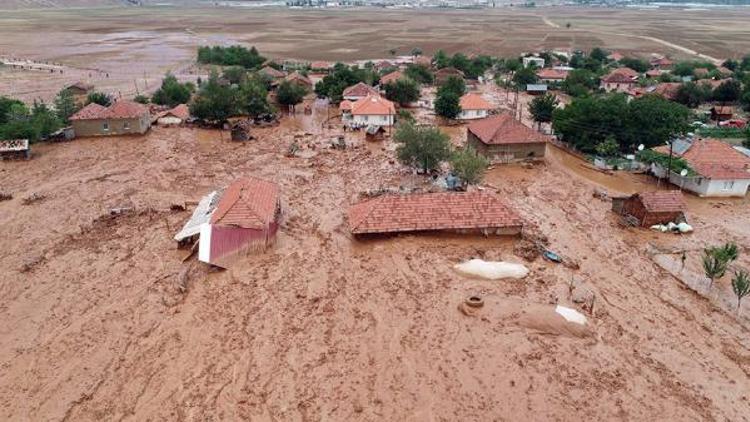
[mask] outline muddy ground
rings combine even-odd
[[[740,265],[750,264],[750,210],[747,201],[689,199],[695,235],[675,236],[619,227],[609,203],[592,197],[594,188],[625,192],[655,188],[645,176],[609,176],[584,168],[572,156],[551,147],[546,165],[497,167],[488,173],[485,188],[496,190],[517,208],[534,232],[549,237],[549,247],[581,265],[578,270],[537,259],[528,263],[515,254],[519,239],[431,235],[356,240],[349,235],[344,212],[362,190],[384,187],[426,187],[429,182],[396,164],[389,145],[365,144],[349,133],[348,141],[358,147],[339,152],[322,147],[336,131],[324,131],[310,118],[296,118],[277,128],[256,130],[257,142],[231,143],[227,133],[186,128],[155,128],[144,137],[113,137],[34,146],[35,157],[29,162],[0,162],[1,187],[14,198],[0,203],[0,268],[0,420],[442,420],[746,420],[750,406],[750,338],[746,319],[720,303],[729,294],[727,277],[705,294],[692,291],[655,264],[650,251],[689,250],[688,271],[696,270],[700,247],[732,239],[744,247]],[[172,237],[192,210],[171,212],[170,205],[198,200],[202,195],[245,174],[272,179],[283,187],[284,220],[276,246],[263,254],[250,257],[227,271],[212,271],[177,249]],[[483,281],[458,275],[451,266],[472,257],[525,262],[533,272],[524,280]],[[561,328],[547,317],[554,303],[574,307],[589,316],[589,333],[580,335]],[[301,129],[316,132],[304,141],[304,158],[285,158],[286,147]],[[594,308],[571,302],[570,281],[595,295]],[[486,306],[473,313],[458,309],[469,294],[484,296]],[[133,208],[134,212],[110,217],[110,208]]]

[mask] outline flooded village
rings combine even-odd
[[[358,60],[321,60],[267,55],[249,44],[195,44],[193,57],[158,78],[136,80],[132,91],[117,69],[95,70],[14,53],[0,60],[0,232],[4,241],[0,279],[0,418],[7,420],[570,420],[744,420],[750,405],[749,305],[742,299],[750,293],[750,133],[748,129],[750,56],[725,57],[715,62],[679,53],[620,51],[612,47],[537,49],[501,56],[415,46]],[[36,88],[22,90],[24,77]]]

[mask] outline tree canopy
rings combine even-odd
[[[421,84],[431,84],[434,80],[434,76],[428,67],[421,65],[416,65],[412,64],[407,66],[406,70],[404,71],[404,75]]]
[[[542,123],[548,123],[552,121],[553,112],[559,104],[557,97],[553,94],[547,94],[535,97],[529,104],[528,109],[535,122]]]
[[[63,123],[56,113],[52,110],[43,102],[35,102],[30,110],[23,102],[5,97],[0,97],[0,139],[28,139],[32,142],[38,141],[46,138],[52,133],[56,131],[62,127]]]
[[[293,107],[302,102],[307,92],[305,88],[297,84],[294,84],[288,81],[282,81],[277,88],[277,100],[280,104]]]
[[[465,184],[476,184],[481,182],[489,164],[487,158],[480,154],[470,146],[454,151],[451,156],[451,167],[454,174]]]
[[[260,67],[266,60],[258,51],[255,47],[248,48],[238,45],[226,47],[216,46],[211,47],[207,46],[202,46],[198,48],[197,61],[202,64],[213,64],[227,66],[241,66],[247,69],[254,69]]]
[[[371,85],[380,78],[373,70],[356,66],[350,67],[341,63],[337,63],[330,74],[326,76],[315,85],[315,93],[319,96],[328,98],[333,102],[341,102],[343,91],[348,87],[361,82]]]
[[[174,107],[180,104],[188,103],[195,88],[192,83],[180,83],[174,75],[167,73],[162,81],[161,87],[155,91],[151,99],[154,104],[165,105],[170,107]]]
[[[190,105],[190,113],[198,118],[210,121],[221,122],[234,115],[238,114],[240,110],[238,90],[230,86],[222,85],[216,72],[212,72],[209,78],[201,86],[197,94]]]
[[[426,172],[437,169],[441,162],[447,160],[450,156],[450,137],[435,127],[416,126],[412,121],[407,121],[400,123],[394,135],[394,140],[399,144],[396,151],[398,157],[401,162],[407,165],[412,166]]]
[[[87,97],[86,104],[96,103],[102,106],[107,107],[112,104],[112,98],[107,94],[100,92],[90,92]]]
[[[408,78],[401,78],[384,86],[386,98],[397,103],[402,106],[405,106],[419,99],[420,93],[420,87],[416,82]]]

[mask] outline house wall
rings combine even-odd
[[[488,145],[484,143],[472,133],[468,133],[467,136],[469,145],[473,147],[476,151],[489,159],[491,163],[507,163],[528,160],[543,160],[546,152],[546,143],[510,144],[512,145]]]
[[[610,83],[601,81],[600,86],[602,88],[608,92],[614,91],[621,92],[625,92],[633,88],[636,84],[635,82],[631,83]]]
[[[81,120],[74,120],[72,124],[76,137],[105,136],[114,135],[141,134],[145,133],[150,127],[150,116],[147,114],[138,119],[103,119]],[[105,123],[107,127],[105,130]]]
[[[658,224],[666,224],[670,222],[674,222],[681,218],[683,214],[682,212],[648,212],[640,199],[631,197],[625,200],[621,212],[622,215],[631,215],[637,218],[641,226],[648,227]]]
[[[174,125],[178,125],[182,123],[182,121],[180,118],[172,116],[166,116],[158,119],[157,122],[158,124],[163,126]]]
[[[394,115],[352,115],[351,120],[352,124],[362,126],[374,125],[381,126],[389,126],[393,125],[394,121]]]
[[[462,110],[457,119],[464,120],[468,120],[486,118],[488,115],[488,110]]]
[[[702,177],[697,177],[691,178],[687,177],[683,179],[680,175],[670,174],[670,182],[675,185],[680,187],[685,190],[692,192],[701,197],[745,197],[750,186],[750,179],[742,180],[714,180]]]

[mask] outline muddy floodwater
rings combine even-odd
[[[693,291],[655,262],[651,251],[689,250],[686,270],[699,277],[699,251],[704,245],[733,240],[744,248],[738,265],[746,265],[750,233],[736,223],[750,221],[747,201],[689,199],[689,217],[697,232],[679,236],[620,227],[607,202],[593,197],[594,188],[626,193],[655,186],[646,176],[592,173],[562,151],[551,149],[546,163],[530,167],[496,166],[488,172],[484,187],[501,195],[521,213],[529,230],[567,260],[569,265],[523,259],[521,239],[457,235],[409,235],[358,240],[350,236],[344,212],[362,191],[387,187],[429,187],[430,182],[397,164],[391,143],[366,143],[355,133],[344,134],[351,148],[336,151],[326,146],[340,131],[320,125],[327,106],[316,104],[311,115],[284,117],[279,127],[253,130],[254,142],[231,143],[227,132],[182,128],[155,128],[144,137],[117,137],[35,145],[31,161],[0,162],[1,189],[14,197],[0,203],[0,267],[0,420],[529,420],[577,420],[583,415],[592,420],[741,420],[748,413],[749,365],[746,306],[741,317],[714,298],[729,294],[728,278],[720,279],[708,294]],[[276,246],[264,253],[251,256],[226,271],[212,271],[177,249],[172,237],[192,211],[171,211],[172,204],[194,204],[202,195],[243,175],[255,175],[281,184],[283,221]],[[522,263],[531,271],[525,279],[492,281],[467,277],[452,270],[455,264],[474,258]],[[558,304],[580,311],[588,320],[585,330],[567,324],[553,311]],[[285,154],[294,138],[303,146],[295,159]],[[466,308],[469,295],[483,297],[483,308]],[[110,208],[129,207],[133,212],[111,217]]]

